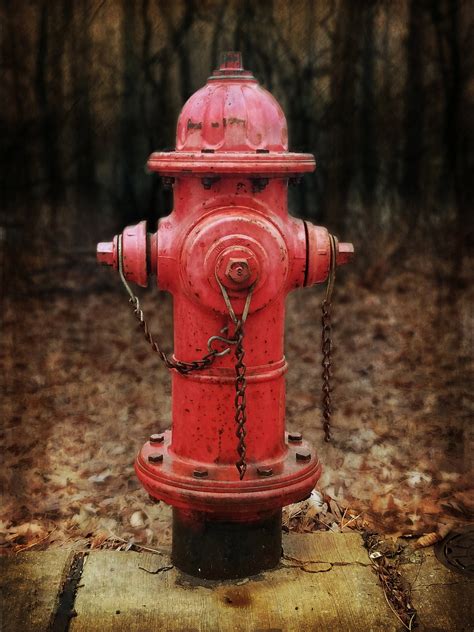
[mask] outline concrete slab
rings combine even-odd
[[[400,567],[401,574],[408,579],[412,586],[412,601],[418,612],[419,626],[416,632],[474,632],[474,579],[449,570],[436,559],[433,548],[423,550],[424,560],[419,564],[405,564]]]
[[[73,554],[69,551],[56,550],[37,553],[33,552],[20,553],[16,556],[0,558],[0,631],[5,632],[18,632],[24,630],[30,632],[44,632],[51,628],[57,608],[59,595],[66,577]]]

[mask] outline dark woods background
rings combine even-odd
[[[291,149],[315,153],[319,169],[290,194],[292,213],[308,216],[356,242],[368,282],[398,266],[413,249],[450,261],[450,278],[459,271],[472,235],[473,156],[470,145],[473,129],[473,4],[459,0],[294,0],[75,0],[3,0],[1,53],[2,81],[2,113],[1,202],[7,247],[28,257],[92,255],[94,244],[129,223],[144,217],[153,222],[170,209],[171,200],[155,176],[146,175],[143,167],[151,150],[174,147],[176,120],[183,102],[205,82],[223,49],[242,50],[245,64],[277,98],[288,117]]]

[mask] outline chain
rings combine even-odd
[[[153,351],[157,353],[168,369],[175,369],[182,374],[187,374],[193,371],[202,370],[211,366],[218,355],[222,355],[216,351],[218,350],[213,350],[199,359],[188,362],[172,359],[162,351],[157,340],[153,336],[150,331],[142,309],[140,307],[139,301],[136,296],[134,301],[130,298],[134,314],[143,332],[145,338],[150,345]]]
[[[238,446],[237,451],[240,457],[236,464],[237,469],[239,473],[240,481],[244,476],[247,468],[246,457],[246,447],[245,438],[247,433],[245,426],[247,417],[246,410],[246,366],[243,360],[245,353],[243,346],[244,330],[242,321],[239,319],[234,335],[237,340],[235,351],[236,362],[235,365],[235,372],[236,376],[235,383],[235,422],[237,427],[236,434],[238,441]]]
[[[221,336],[212,336],[208,341],[208,348],[209,352],[200,359],[188,362],[180,361],[169,357],[161,348],[158,342],[151,333],[143,311],[140,306],[138,297],[134,295],[123,273],[122,248],[122,235],[120,235],[118,241],[118,252],[119,274],[122,281],[129,295],[129,302],[132,306],[133,312],[143,332],[145,338],[154,352],[156,352],[168,369],[176,369],[179,373],[184,374],[205,369],[211,366],[217,357],[223,356],[230,352],[229,346],[220,352],[212,347],[214,339],[226,344],[237,344],[232,339],[228,339]]]
[[[247,318],[255,282],[249,287],[247,296],[242,315],[240,319],[237,318],[226,289],[216,274],[216,279],[229,312],[229,314],[235,326],[234,336],[232,340],[235,341],[235,356],[236,360],[235,365],[235,413],[236,435],[238,439],[238,444],[237,451],[240,459],[235,463],[241,480],[244,476],[247,468],[246,455],[246,447],[245,438],[247,433],[245,426],[247,418],[246,407],[246,366],[244,362],[244,357],[245,353],[243,345],[244,335],[244,325]]]
[[[321,306],[322,316],[322,335],[321,339],[322,357],[322,396],[323,426],[326,442],[331,442],[331,427],[332,405],[331,397],[332,387],[331,383],[332,373],[332,350],[331,327],[331,303],[336,274],[336,259],[337,247],[336,238],[331,234],[329,235],[330,245],[330,264],[326,294]]]

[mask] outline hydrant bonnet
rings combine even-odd
[[[240,54],[229,61],[228,54],[224,54],[221,66],[208,80],[207,84],[193,95],[185,104],[178,120],[176,151],[240,151],[251,152],[260,151],[283,152],[288,150],[288,138],[286,118],[279,104],[271,94],[259,85],[255,78],[242,68]]]

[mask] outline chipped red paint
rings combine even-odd
[[[316,452],[304,440],[289,440],[285,430],[285,373],[287,369],[283,347],[286,294],[296,288],[326,281],[331,260],[328,230],[289,216],[287,205],[288,179],[315,169],[314,156],[288,152],[286,119],[277,101],[242,67],[239,54],[232,54],[200,90],[187,101],[178,120],[176,152],[153,152],[147,166],[173,184],[174,212],[160,220],[156,234],[146,234],[144,222],[123,232],[124,274],[128,280],[146,286],[148,275],[155,274],[159,288],[173,294],[174,316],[174,355],[180,361],[191,361],[207,354],[207,340],[231,323],[215,274],[227,288],[237,315],[242,313],[248,286],[255,284],[244,340],[247,373],[247,471],[242,481],[236,468],[237,442],[234,417],[235,375],[233,353],[218,358],[210,368],[184,375],[172,370],[172,430],[166,432],[163,442],[146,443],[136,460],[136,472],[144,487],[153,496],[183,510],[203,512],[218,520],[245,521],[262,519],[287,504],[301,500],[309,494],[322,472]],[[117,268],[117,236],[112,243],[98,244],[98,261]],[[351,244],[338,244],[337,264],[347,263],[354,252]]]

